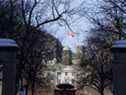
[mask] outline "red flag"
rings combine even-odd
[[[71,37],[75,37],[76,33],[74,32],[67,32],[67,35]]]

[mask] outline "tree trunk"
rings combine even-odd
[[[28,95],[28,85],[26,85],[24,86],[26,95]]]
[[[32,95],[34,95],[35,90],[34,87],[35,86],[33,81],[31,88]]]
[[[104,88],[102,86],[99,90],[100,95],[104,95]]]
[[[100,95],[104,95],[104,90],[102,90],[101,92],[100,90]]]
[[[34,88],[32,87],[31,89],[32,95],[34,95]]]
[[[105,81],[104,76],[104,72],[103,68],[104,70],[103,63],[100,68],[101,70],[99,74],[100,74],[100,87],[99,92],[100,90],[100,95],[104,95],[104,81]],[[102,61],[101,60],[101,62],[102,62]]]

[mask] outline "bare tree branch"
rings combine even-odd
[[[70,25],[66,19],[60,19],[63,20],[70,31],[74,31],[73,30]]]
[[[112,28],[114,27],[107,26],[100,22],[101,21],[97,19],[88,15],[89,16],[86,16],[87,19],[95,24],[99,27],[99,29],[105,32],[108,32],[120,35],[125,36],[126,36],[126,33],[118,31],[119,30]]]
[[[67,12],[68,11],[63,11],[62,13],[55,18],[54,18],[47,20],[43,21],[45,22],[40,23],[35,27],[38,28],[42,25],[52,22],[54,22],[60,19],[63,15],[63,14]]]
[[[113,4],[114,5],[118,8],[119,8],[119,10],[123,12],[125,14],[126,14],[126,10],[125,10],[121,7],[115,2],[113,0],[109,0],[108,2]],[[122,2],[121,0],[120,2]]]
[[[29,25],[31,25],[31,20],[33,12],[38,3],[37,0],[34,0],[34,3],[29,13],[28,24]]]
[[[21,1],[21,7],[23,8],[21,8],[23,20],[25,25],[27,26],[26,14],[24,6],[24,0]]]

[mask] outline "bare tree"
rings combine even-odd
[[[85,6],[85,10],[83,7],[82,9],[84,9],[84,11],[80,11],[80,15],[84,16],[98,29],[100,30],[98,31],[104,32],[108,32],[117,37],[115,38],[118,39],[124,39],[126,35],[124,31],[125,31],[125,4],[124,0],[99,0],[97,1],[97,5],[96,7],[94,6],[87,8]]]
[[[55,22],[57,21],[59,24],[64,23],[64,25],[65,25],[71,30],[72,30],[69,24],[68,19],[69,17],[69,19],[77,13],[77,9],[79,8],[72,8],[72,4],[71,6],[72,1],[71,0],[67,1],[69,0],[59,0],[61,1],[57,0],[30,0],[32,1],[27,0],[27,4],[29,1],[31,5],[27,10],[26,1],[22,0],[21,4],[22,8],[21,7],[22,11],[22,16],[24,20],[24,24],[29,25],[27,26],[32,25],[34,25],[35,28],[39,28],[46,24],[50,23]],[[25,11],[26,10],[28,11]]]
[[[87,86],[91,87],[95,89],[102,95],[104,95],[104,91],[107,87],[111,87],[112,85],[112,77],[111,60],[111,56],[109,44],[108,44],[104,41],[100,39],[96,38],[91,38],[88,42],[88,46],[84,48],[83,53],[84,51],[85,56],[83,56],[85,60],[81,66],[82,67],[83,67],[82,73],[84,75],[80,77],[80,81],[78,82],[80,82],[82,87]]]
[[[0,7],[0,37],[5,38],[10,38],[15,39],[17,43],[19,46],[19,51],[18,55],[19,61],[19,65],[17,62],[17,80],[21,80],[24,78],[26,79],[28,83],[27,86],[31,86],[32,91],[34,95],[35,85],[41,84],[38,86],[41,86],[43,82],[43,81],[39,76],[39,75],[41,72],[43,67],[43,63],[45,63],[49,60],[51,60],[55,57],[59,62],[61,60],[62,50],[62,46],[58,39],[57,39],[44,31],[41,31],[35,28],[35,26],[32,26],[31,22],[32,18],[32,12],[35,5],[36,7],[36,3],[34,6],[28,8],[27,11],[22,9],[24,9],[24,5],[22,4],[27,4],[22,1],[22,3],[20,3],[20,1],[12,0],[8,1],[1,1],[2,3]],[[23,12],[25,12],[25,14],[22,15]],[[30,12],[30,14],[26,13],[28,12]],[[28,19],[27,16],[27,15],[29,15]],[[32,8],[31,10],[29,9]],[[21,7],[21,11],[20,9]],[[11,3],[13,4],[10,4]]]

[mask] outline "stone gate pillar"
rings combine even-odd
[[[113,44],[112,50],[113,56],[113,62],[112,67],[113,65],[112,69],[113,67],[113,87],[114,85],[113,89],[114,88],[113,90],[114,94],[112,95],[126,95],[126,40],[117,40],[119,41],[115,41]]]
[[[2,68],[2,95],[16,95],[16,63],[17,61],[16,57],[17,45],[14,40],[8,39],[0,39],[0,63],[3,67]]]

